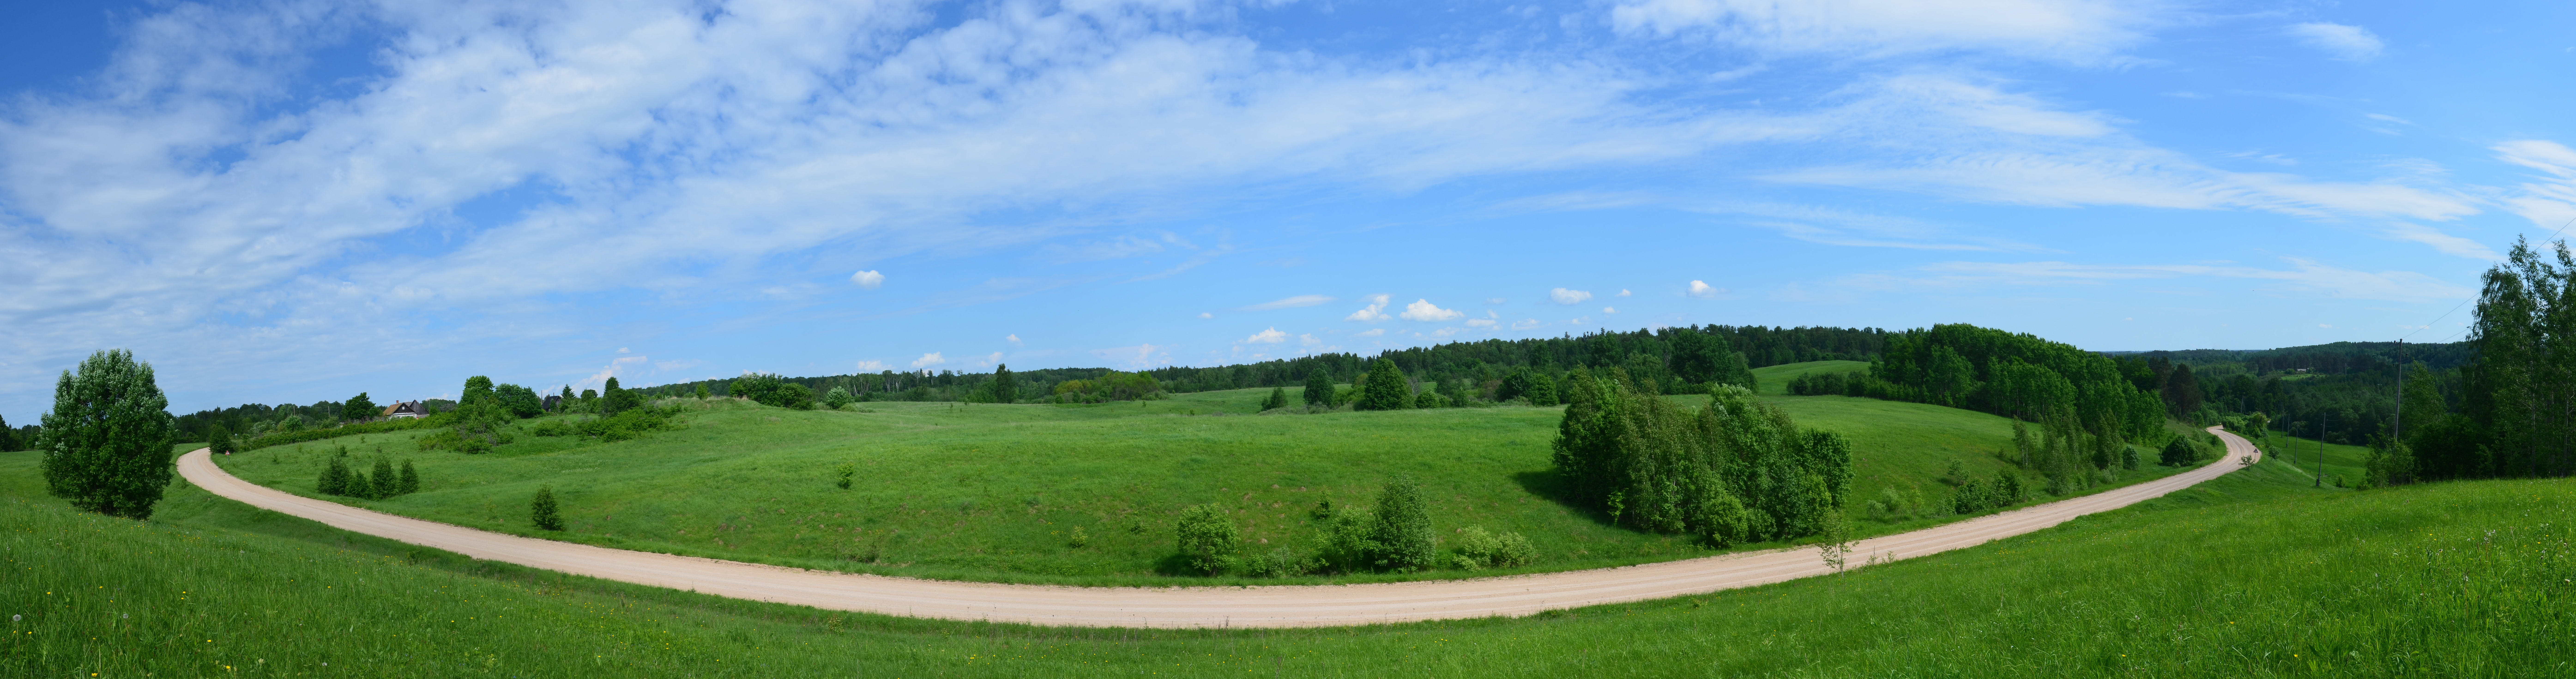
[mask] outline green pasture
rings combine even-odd
[[[2355,493],[2310,491],[2298,471],[2270,462],[2139,506],[1960,551],[1758,588],[1504,619],[1308,630],[1137,631],[921,621],[755,603],[530,571],[359,536],[237,505],[182,484],[149,523],[80,514],[42,494],[31,453],[0,453],[0,619],[0,676],[885,676],[1179,676],[1696,677],[1887,676],[2006,677],[2556,676],[2576,663],[2575,586],[2576,491],[2565,480],[2444,483]]]
[[[1870,363],[1862,361],[1829,360],[1775,365],[1753,369],[1759,394],[1769,396],[1787,395],[1787,386],[1790,380],[1803,375],[1858,372],[1866,370]]]
[[[1166,400],[1074,406],[880,402],[855,411],[793,411],[732,400],[686,401],[685,428],[612,444],[526,434],[484,456],[417,449],[407,431],[247,451],[217,461],[231,473],[270,487],[310,496],[328,456],[345,445],[363,470],[379,455],[416,461],[424,490],[385,501],[334,499],[389,512],[477,528],[622,548],[826,569],[931,578],[1089,585],[1151,585],[1280,581],[1188,575],[1174,556],[1173,521],[1182,507],[1215,502],[1235,513],[1250,554],[1312,541],[1318,505],[1365,506],[1387,480],[1406,474],[1421,482],[1436,527],[1445,533],[1471,526],[1524,533],[1539,548],[1536,561],[1514,572],[1570,570],[1695,557],[1713,552],[1692,538],[1612,527],[1599,512],[1562,501],[1548,458],[1562,408],[1512,407],[1256,415],[1266,388],[1182,395]],[[1995,455],[2010,441],[2007,419],[1933,406],[1831,396],[1773,398],[1805,425],[1843,432],[1855,442],[1857,502],[1892,497],[1917,503],[1916,511],[1861,521],[1862,535],[1894,532],[1956,519],[1930,509],[1951,492],[1944,471],[1956,459],[1970,476],[1989,477],[2007,465]],[[568,524],[564,532],[537,532],[528,522],[528,500],[540,485],[552,486]],[[1480,576],[1498,571],[1333,576],[1335,582]],[[834,470],[845,463],[857,470],[852,489],[836,488]],[[2179,470],[2151,468],[2122,473],[2121,485]]]

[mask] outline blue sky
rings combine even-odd
[[[58,373],[97,348],[129,347],[157,366],[175,407],[447,395],[472,373],[532,386],[644,384],[763,371],[803,375],[923,368],[1208,365],[1294,355],[1693,323],[1910,327],[1957,321],[2024,331],[2094,349],[2264,348],[2341,340],[2455,339],[2481,272],[2517,237],[2545,238],[2576,216],[2571,3],[2214,3],[2077,0],[1615,0],[1569,3],[1126,2],[615,2],[18,4],[0,33],[0,416],[33,423]]]

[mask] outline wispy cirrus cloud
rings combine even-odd
[[[2002,263],[1986,262],[1945,262],[1924,266],[1909,274],[1878,274],[1855,276],[1844,282],[1853,287],[1876,290],[1919,288],[1964,289],[1991,286],[2095,285],[2130,281],[2176,279],[2194,277],[2270,281],[2274,291],[2337,298],[2413,302],[2472,298],[2477,291],[2411,271],[2363,271],[2331,266],[2302,258],[2284,257],[2288,268],[2274,269],[2225,264],[2155,264],[2141,265],[2087,264],[2052,261]]]

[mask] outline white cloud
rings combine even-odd
[[[2380,38],[2364,27],[2330,23],[2301,23],[2289,27],[2288,31],[2306,45],[2328,53],[2339,59],[2358,62],[2370,61],[2382,53],[2385,45]]]
[[[1592,293],[1559,287],[1552,289],[1549,294],[1550,299],[1556,303],[1563,305],[1571,305],[1580,303],[1593,297]]]
[[[1704,299],[1716,299],[1726,291],[1707,284],[1701,280],[1691,280],[1687,289],[1689,296]]]
[[[1603,313],[1608,314],[1614,314],[1618,313],[1615,307],[1604,307],[1602,310]]]
[[[1250,344],[1275,344],[1285,342],[1289,335],[1272,327],[1248,337],[1240,342]]]
[[[1385,334],[1384,328],[1374,328],[1360,333],[1355,336],[1364,337],[1377,337]]]
[[[1094,355],[1117,363],[1119,367],[1131,370],[1142,370],[1170,365],[1172,361],[1169,351],[1175,347],[1167,345],[1154,345],[1149,343],[1128,347],[1120,347],[1093,351]]]
[[[1632,292],[1627,289],[1621,289],[1617,296],[1622,297],[1627,297],[1632,296]]]
[[[599,371],[575,384],[576,388],[604,388],[605,380],[614,377],[631,377],[628,373],[630,368],[647,362],[647,357],[639,355],[615,358]]]
[[[1301,347],[1314,347],[1323,344],[1320,339],[1311,334],[1298,334]]]
[[[911,367],[915,369],[925,368],[930,366],[944,364],[946,361],[940,352],[925,353],[925,354],[911,362]]]
[[[1509,327],[1514,330],[1528,330],[1543,326],[1544,323],[1536,319],[1526,319],[1514,323]]]
[[[1472,319],[1465,322],[1466,326],[1478,328],[1491,328],[1497,325],[1497,321],[1490,319]]]
[[[2540,171],[2543,176],[2533,177],[2534,181],[2516,186],[2503,200],[2515,212],[2546,232],[2555,232],[2576,220],[2576,150],[2556,142],[2544,140],[2514,140],[2492,147],[2502,161]]]
[[[1244,310],[1271,310],[1314,306],[1333,301],[1335,298],[1322,295],[1298,295],[1270,302],[1245,307]]]
[[[1489,298],[1485,301],[1489,304],[1493,304],[1497,305],[1505,303],[1505,298]]]
[[[1347,316],[1344,320],[1366,322],[1379,322],[1391,317],[1382,312],[1389,302],[1389,295],[1380,294],[1367,297],[1370,302],[1368,306]]]
[[[1197,315],[1198,318],[1204,319],[1208,319],[1213,318],[1213,314],[1209,312],[1202,312]]]
[[[855,273],[850,277],[850,281],[862,288],[872,290],[880,288],[886,278],[880,272],[873,270],[863,270]]]
[[[1466,315],[1458,310],[1440,308],[1424,299],[1419,299],[1415,302],[1408,304],[1400,315],[1402,319],[1427,322],[1441,322],[1462,318]]]
[[[1823,53],[1881,56],[1914,52],[1973,49],[2083,62],[2095,61],[2140,39],[2141,29],[2155,20],[2137,3],[2102,0],[1816,0],[1784,3],[1774,0],[1622,0],[1611,11],[1611,25],[1623,34],[1656,36],[1693,35],[1762,51],[1790,53]]]
[[[1006,336],[1006,341],[1015,346],[1022,344],[1022,340],[1014,334],[1010,334]]]
[[[615,351],[620,354],[630,353],[630,349],[623,347],[620,348]]]
[[[879,372],[890,370],[890,365],[882,361],[876,360],[865,360],[857,362],[855,367],[857,372],[862,373],[868,373]]]

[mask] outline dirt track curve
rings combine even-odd
[[[178,469],[187,480],[228,499],[344,529],[485,559],[574,574],[743,599],[892,615],[1064,626],[1191,628],[1240,627],[1320,627],[1532,614],[1546,610],[1664,598],[1767,584],[1831,572],[1811,549],[1729,555],[1615,568],[1466,580],[1342,585],[1243,587],[1105,588],[951,582],[819,571],[615,549],[514,536],[380,513],[257,486],[222,471],[203,448],[181,457]],[[2112,510],[2173,492],[2239,469],[2239,457],[2261,455],[2249,442],[2219,431],[2229,450],[2227,458],[2168,478],[1941,526],[1860,541],[1851,559],[1920,557],[2050,528],[2075,517]]]

